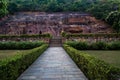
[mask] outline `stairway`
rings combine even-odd
[[[49,46],[52,47],[61,47],[62,45],[62,38],[60,37],[53,37],[50,41],[50,42]]]

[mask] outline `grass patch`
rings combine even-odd
[[[96,58],[93,56],[83,51],[80,51],[68,45],[64,45],[64,48],[66,51],[78,66],[84,73],[88,78],[90,80],[119,80],[120,78],[120,68],[113,66],[112,65],[107,63],[104,61],[100,59]]]
[[[18,54],[20,54],[25,51],[28,51],[26,50],[0,50],[0,60],[14,56]]]
[[[48,45],[46,44],[44,44],[39,47],[23,52],[20,52],[20,54],[16,54],[15,56],[5,59],[0,60],[0,80],[16,80],[18,76],[21,76],[19,75],[25,71],[23,70],[26,70],[39,56],[47,49]]]
[[[88,50],[86,51],[82,51],[88,53],[93,56],[100,59],[105,61],[106,62],[118,67],[120,67],[120,51],[104,51],[100,50],[102,51],[96,50]]]

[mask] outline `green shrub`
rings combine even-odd
[[[108,49],[113,50],[120,50],[120,42],[113,42],[108,44]]]
[[[30,49],[41,46],[41,45],[45,43],[43,42],[38,41],[36,42],[30,42],[26,41],[18,42],[11,41],[7,42],[0,42],[0,49],[3,50],[10,49],[8,50],[15,49],[13,50],[17,49],[21,50]]]
[[[71,57],[75,62],[78,66],[84,73],[89,79],[90,80],[116,80],[120,79],[120,69],[116,67],[114,67],[109,64],[105,63],[105,62],[98,59],[90,55],[79,51],[67,45],[64,45],[64,48]]]
[[[93,34],[95,33],[83,34],[67,34],[67,32],[65,36],[62,36],[67,38],[68,37],[73,37],[71,38],[78,37],[120,37],[120,33],[108,33],[110,34],[106,33],[101,33]]]
[[[52,37],[48,32],[47,34],[43,34],[33,35],[26,35],[28,34],[24,35],[0,35],[0,39],[5,38],[5,39],[14,38],[51,38]]]
[[[77,44],[80,42],[72,41],[67,41],[65,44],[69,45],[77,49]]]
[[[120,50],[120,42],[119,41],[117,42],[108,42],[110,43],[104,42],[95,42],[93,43],[83,42],[69,41],[64,44],[66,44],[70,46],[76,48],[74,49],[83,50]]]
[[[89,49],[89,46],[87,42],[78,42],[74,41],[70,41],[65,43],[79,50],[84,50]]]
[[[14,56],[8,59],[4,59],[0,61],[0,80],[16,80],[17,77],[28,67],[43,53],[46,49],[46,48],[49,46],[45,44],[37,48],[31,49],[33,50],[25,51],[25,52]]]
[[[66,36],[66,32],[61,32],[61,34],[64,38]]]
[[[90,49],[97,50],[107,50],[108,46],[109,45],[105,42],[98,42],[90,44]]]

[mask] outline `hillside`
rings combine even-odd
[[[112,28],[116,30],[117,33],[119,33],[120,31],[120,2],[119,0],[0,0],[1,1],[0,5],[1,3],[0,10],[0,17],[3,17],[8,14],[13,14],[17,12],[31,11],[32,12],[84,12],[88,13],[92,15],[98,19],[105,21],[109,24],[110,24]]]
[[[37,12],[19,12],[14,15],[9,17],[10,18],[7,18],[5,23],[3,23],[0,27],[0,34],[9,34],[13,35],[28,34],[39,34],[40,32],[43,33],[49,33],[53,35],[60,35],[62,31],[69,33],[112,33],[113,31],[110,27],[109,25],[102,21],[98,20],[94,17],[88,14],[82,13],[71,12],[69,13],[53,13]]]

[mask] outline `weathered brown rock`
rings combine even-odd
[[[60,34],[62,30],[72,33],[97,33],[101,32],[104,33],[108,33],[112,32],[112,29],[105,23],[101,21],[95,19],[95,18],[88,14],[74,13],[53,13],[37,12],[19,12],[21,13],[17,13],[14,15],[4,19],[1,21],[0,22],[0,34],[10,34],[14,35],[27,34],[39,34],[40,30],[43,33],[50,33],[54,35],[60,35]],[[73,26],[75,27],[70,27]]]

